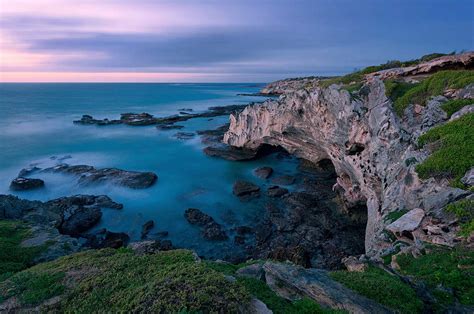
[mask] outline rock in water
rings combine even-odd
[[[151,229],[154,227],[154,221],[152,220],[148,220],[150,221],[145,222],[142,227],[141,235],[141,239],[142,239],[146,238]]]
[[[288,189],[282,188],[278,186],[270,186],[267,191],[267,195],[270,197],[280,197],[288,193]]]
[[[186,140],[191,139],[195,137],[195,133],[191,132],[179,132],[174,135],[177,139]]]
[[[279,185],[291,185],[295,183],[295,177],[288,175],[284,175],[273,178],[272,181],[271,179],[272,184]]]
[[[10,188],[10,189],[14,191],[22,191],[35,189],[40,188],[44,186],[44,181],[40,179],[30,178],[19,177],[11,181]]]
[[[272,175],[273,171],[274,170],[270,167],[260,167],[254,170],[254,174],[258,177],[262,179],[266,179],[270,177]]]
[[[66,209],[63,214],[63,220],[61,224],[58,229],[63,234],[74,236],[79,236],[83,232],[91,228],[96,225],[102,216],[101,208],[95,207],[89,207],[79,206],[75,205]]]
[[[250,182],[239,180],[234,183],[233,190],[233,194],[239,197],[240,198],[247,198],[258,197],[260,194],[260,187]]]
[[[107,182],[135,189],[140,189],[147,188],[153,185],[158,178],[157,175],[151,172],[144,172],[128,171],[115,168],[109,168],[97,169],[91,166],[85,165],[74,165],[63,164],[42,170],[45,172],[53,172],[58,173],[71,174],[79,176],[79,182],[83,184],[89,184],[94,183]]]
[[[221,225],[216,222],[212,217],[204,213],[198,209],[192,208],[186,210],[184,215],[188,222],[195,225],[202,227],[202,234],[205,239],[212,240],[226,240],[228,237],[225,231],[223,230]]]
[[[87,239],[86,245],[90,247],[95,249],[106,248],[114,248],[116,249],[126,245],[129,240],[129,236],[124,233],[119,233],[111,232],[105,229],[101,229],[91,234],[84,235]]]

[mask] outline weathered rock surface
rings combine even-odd
[[[143,241],[130,243],[128,247],[129,247],[136,253],[141,255],[148,254],[152,254],[156,253],[160,251],[165,251],[173,249],[173,247],[171,241],[167,240],[146,240],[148,241]]]
[[[391,101],[387,99],[383,82],[376,77],[371,77],[358,97],[351,97],[348,92],[334,85],[327,88],[316,87],[311,89],[302,88],[284,94],[277,100],[270,100],[258,105],[246,108],[239,114],[230,116],[230,127],[224,138],[224,143],[244,149],[256,150],[263,145],[281,146],[290,153],[316,164],[324,160],[329,160],[334,166],[337,177],[337,183],[333,188],[342,194],[347,208],[366,204],[368,217],[365,240],[366,252],[369,256],[378,254],[385,248],[391,247],[390,241],[383,231],[388,223],[384,221],[384,217],[394,210],[404,208],[410,209],[422,208],[428,216],[432,213],[441,210],[446,203],[459,197],[457,191],[442,182],[437,182],[432,179],[424,181],[419,179],[414,166],[429,156],[427,151],[419,149],[416,144],[418,133],[411,134],[405,130],[412,127],[420,129],[420,124],[424,124],[426,131],[444,117],[434,119],[430,112],[438,112],[439,102],[426,109],[427,115],[408,125],[394,113]],[[468,61],[448,61],[456,59],[448,58],[446,64],[454,62],[471,63],[474,53],[459,57]],[[431,67],[434,71],[436,62],[429,66],[418,67],[409,71],[411,73],[426,71]],[[454,195],[443,200],[443,195]],[[433,238],[427,237],[428,242]]]
[[[324,307],[344,310],[350,313],[392,313],[392,311],[373,301],[356,293],[333,280],[331,278],[326,271],[317,269],[306,269],[289,264],[266,262],[263,267],[265,274],[266,281],[268,286],[279,295],[289,300],[295,300],[304,297],[309,297]]]
[[[267,191],[267,195],[270,197],[280,197],[288,193],[288,189],[279,187],[280,186],[270,186]]]
[[[87,239],[86,246],[96,249],[107,248],[119,248],[127,245],[129,240],[129,236],[125,233],[117,233],[109,231],[105,229],[101,229],[97,231],[83,236]]]
[[[33,178],[29,178],[19,177],[11,181],[10,188],[10,189],[14,191],[22,191],[36,189],[40,188],[44,186],[44,181],[40,179]]]
[[[151,172],[144,172],[128,171],[115,168],[109,168],[97,169],[91,166],[83,165],[75,165],[61,164],[56,166],[42,170],[44,172],[50,172],[68,174],[79,176],[79,181],[81,184],[104,183],[110,183],[135,189],[140,189],[147,188],[153,185],[158,179],[157,175]]]
[[[398,219],[387,226],[386,229],[394,233],[398,233],[400,234],[406,231],[410,232],[415,230],[420,224],[423,219],[425,214],[424,210],[420,208],[417,208],[410,211],[402,216]]]
[[[467,172],[466,173],[461,180],[462,183],[468,186],[474,186],[474,167]]]
[[[187,220],[190,224],[196,225],[202,227],[202,234],[205,239],[218,241],[221,240],[226,240],[228,237],[226,233],[223,229],[221,225],[220,225],[210,216],[202,212],[200,209],[190,208],[185,211],[184,215]]]
[[[288,175],[282,175],[280,176],[274,177],[271,181],[272,184],[279,185],[291,185],[295,183],[295,177]]]
[[[264,166],[265,167],[260,167],[254,170],[254,175],[262,179],[266,179],[270,177],[272,175],[273,171],[274,170],[270,167]]]
[[[260,187],[250,182],[239,180],[234,183],[233,188],[233,194],[237,196],[242,199],[257,197],[260,195]]]
[[[458,119],[467,114],[472,113],[474,112],[474,104],[473,105],[469,105],[464,107],[455,113],[450,117],[449,121],[452,121]],[[474,99],[473,102],[474,103]]]
[[[209,156],[214,157],[219,157],[227,160],[236,161],[242,161],[255,159],[257,155],[257,151],[248,149],[241,149],[225,145],[220,145],[216,146],[211,146],[204,148],[204,153]]]

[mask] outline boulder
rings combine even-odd
[[[44,186],[44,181],[40,179],[34,178],[29,178],[19,177],[13,180],[12,180],[10,185],[10,189],[14,191],[23,191],[41,188],[42,187]]]
[[[239,197],[240,198],[245,198],[258,197],[260,194],[260,187],[250,182],[241,180],[239,180],[234,183],[233,188],[233,194]]]
[[[215,146],[211,146],[204,148],[204,153],[209,156],[214,157],[219,157],[227,160],[236,161],[242,161],[255,159],[257,155],[257,151],[246,149],[242,149],[229,146],[225,145],[217,145]]]
[[[331,278],[327,271],[316,269],[307,269],[289,264],[266,262],[263,267],[267,284],[272,290],[280,296],[289,300],[296,300],[304,297],[308,297],[314,300],[322,306],[327,308],[344,310],[350,313],[391,313],[392,311],[377,303],[345,287]]]
[[[204,213],[198,209],[190,208],[186,210],[184,215],[188,222],[195,225],[202,227],[202,234],[205,239],[219,241],[228,239],[227,233],[223,230],[221,225],[216,222],[212,217]]]
[[[464,107],[458,111],[453,114],[450,118],[449,121],[452,121],[458,119],[467,114],[472,113],[474,112],[474,104],[473,105],[469,105]],[[474,99],[473,102],[474,103]]]
[[[345,265],[346,269],[350,272],[363,272],[368,268],[368,264],[361,261],[355,257],[354,256],[350,256],[342,259],[342,263]]]
[[[461,180],[462,183],[470,187],[474,185],[474,167],[473,167],[468,171],[466,173]]]
[[[392,232],[392,233],[401,234],[405,231],[411,232],[418,228],[425,215],[424,210],[420,208],[416,208],[411,210],[402,216],[398,219],[387,226],[386,225],[386,229]]]
[[[295,183],[295,177],[293,176],[287,175],[283,175],[281,176],[275,177],[271,180],[272,184],[279,185],[291,185]]]
[[[175,137],[182,140],[186,140],[191,139],[195,137],[195,133],[191,132],[178,132],[173,136]]]
[[[270,177],[272,175],[273,171],[274,170],[270,167],[260,167],[254,170],[255,177],[256,176],[262,179],[266,179]]]
[[[80,234],[96,225],[102,217],[102,213],[99,207],[87,207],[74,205],[66,209],[63,214],[63,220],[58,229],[63,234],[74,236],[80,236]]]
[[[275,198],[280,197],[288,193],[288,189],[279,187],[280,186],[272,186],[267,189],[267,194],[269,197],[273,197]]]
[[[152,220],[148,220],[150,221],[145,222],[142,227],[141,234],[141,239],[142,239],[146,238],[151,229],[154,227],[154,221]]]
[[[193,208],[190,208],[185,211],[184,215],[187,221],[193,225],[204,226],[209,223],[214,222],[214,219],[210,216],[202,212],[201,210]]]
[[[129,240],[129,236],[125,233],[121,233],[123,232],[118,233],[112,232],[105,229],[101,229],[97,231],[83,236],[87,239],[86,246],[96,249],[107,248],[114,248],[116,249],[126,245]]]

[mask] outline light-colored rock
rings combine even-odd
[[[345,265],[346,269],[350,272],[361,272],[365,271],[368,267],[368,264],[360,260],[353,256],[349,256],[351,257],[344,258],[342,259],[342,263]]]
[[[394,233],[400,234],[405,231],[409,231],[410,232],[415,230],[420,224],[425,215],[424,209],[417,208],[410,211],[402,216],[398,219],[387,226],[386,229]]]
[[[473,186],[474,184],[474,167],[467,171],[466,173],[461,180],[462,183],[468,186]]]
[[[238,269],[236,272],[237,275],[243,277],[249,277],[261,280],[265,277],[264,276],[263,266],[261,263],[257,263]]]
[[[316,269],[307,269],[290,264],[284,263],[265,262],[264,267],[267,284],[272,290],[280,296],[289,300],[296,300],[304,297],[308,297],[314,300],[323,307],[345,310],[351,313],[391,313],[391,311],[379,304],[358,294],[335,281],[329,276],[327,271]]]
[[[252,298],[249,305],[248,309],[245,310],[244,313],[259,314],[271,314],[274,312],[267,307],[265,303],[264,303],[260,300],[256,298]]]
[[[465,115],[474,112],[474,104],[473,105],[469,105],[464,107],[458,111],[456,112],[450,117],[449,121],[453,121],[460,118]],[[474,99],[473,102],[474,103]]]

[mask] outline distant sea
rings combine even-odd
[[[123,112],[147,112],[157,116],[177,114],[180,108],[190,108],[197,112],[205,111],[208,107],[262,101],[262,97],[237,96],[238,93],[254,93],[259,91],[261,84],[77,84],[29,84],[5,83],[0,85],[0,194],[14,194],[22,198],[43,201],[60,197],[81,194],[107,195],[125,205],[122,210],[105,210],[101,222],[95,229],[106,228],[112,231],[129,233],[133,241],[139,239],[142,225],[149,220],[154,220],[155,227],[150,234],[168,230],[170,239],[176,247],[190,248],[207,257],[222,258],[237,249],[232,240],[221,242],[209,242],[200,237],[199,230],[184,219],[183,212],[190,207],[198,208],[212,216],[229,230],[236,226],[255,224],[264,214],[264,205],[261,201],[242,203],[232,193],[232,185],[238,178],[258,182],[252,174],[254,168],[264,165],[273,166],[282,174],[293,174],[296,170],[296,162],[292,159],[282,162],[272,155],[256,161],[246,162],[232,162],[206,156],[202,151],[203,147],[198,136],[190,140],[181,140],[173,137],[177,130],[159,131],[154,126],[134,127],[121,125],[109,126],[92,126],[76,125],[72,122],[87,113],[95,117],[117,119]],[[149,189],[137,190],[103,184],[86,187],[79,185],[75,177],[53,174],[36,175],[45,181],[45,188],[26,192],[13,192],[9,190],[10,181],[15,178],[20,170],[30,165],[45,167],[54,165],[62,160],[70,164],[83,164],[98,167],[115,167],[126,170],[147,171],[155,172],[159,178],[157,183]],[[191,132],[216,128],[228,122],[228,117],[223,116],[211,119],[205,118],[192,119],[179,124],[186,126],[180,131]]]

